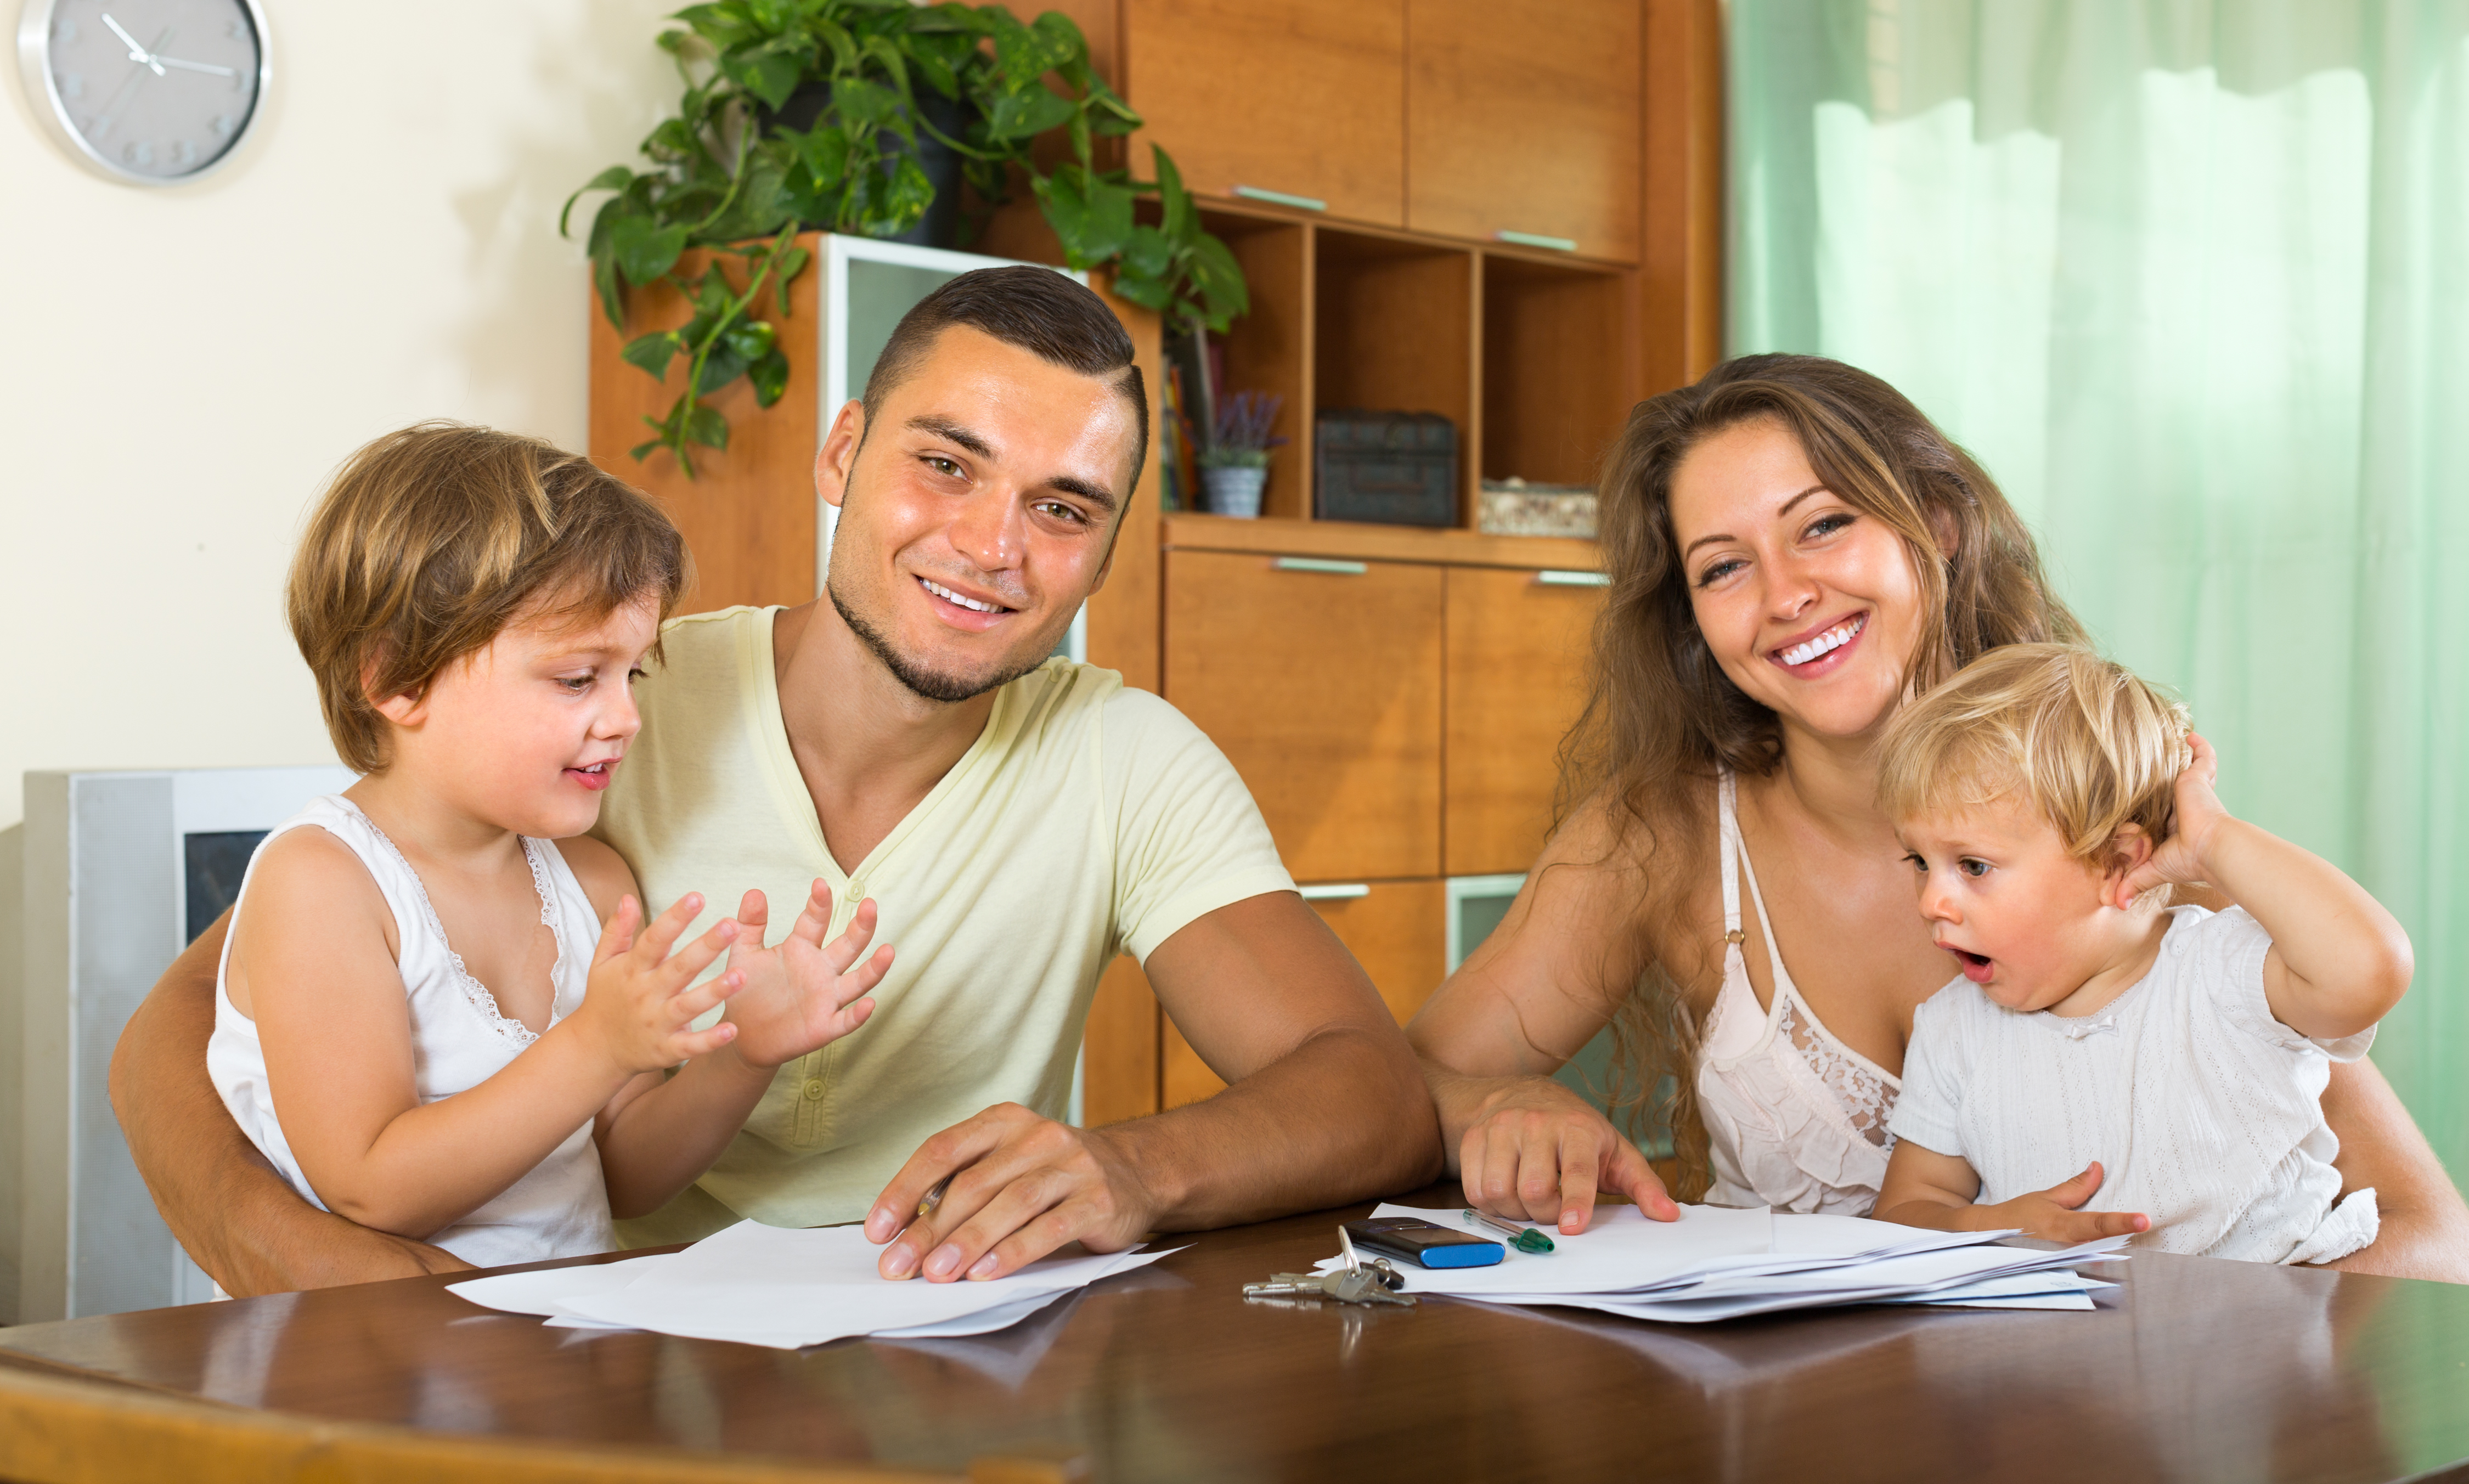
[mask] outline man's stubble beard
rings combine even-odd
[[[827,581],[825,593],[843,621],[893,678],[918,697],[942,704],[958,704],[998,688],[1032,671],[1044,662],[1046,656],[982,679],[951,676],[924,668],[899,654],[876,628],[846,604]]]

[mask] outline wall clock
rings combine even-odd
[[[198,178],[230,158],[259,117],[270,76],[266,25],[258,0],[26,0],[18,33],[20,67],[34,110],[70,157],[106,178],[138,185],[169,185]]]

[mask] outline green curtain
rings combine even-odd
[[[2406,923],[2418,956],[2413,990],[2383,1029],[2374,1055],[2457,1174],[2469,1167],[2469,794],[2461,780],[2469,752],[2469,0],[1731,0],[1729,27],[1729,349],[1815,352],[1858,363],[1894,383],[1980,457],[2033,523],[2062,591],[2110,654],[2181,692],[2221,754],[2229,806],[2348,869]]]

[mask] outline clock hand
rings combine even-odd
[[[116,111],[133,98],[136,90],[148,78],[148,70],[133,70],[114,91],[104,107],[92,121],[88,134],[89,140],[100,141],[116,121]],[[164,68],[156,62],[152,54],[136,47],[124,29],[106,13],[104,18],[113,31],[132,45],[131,60],[140,62],[155,76],[166,76]],[[174,30],[167,26],[158,36],[154,45],[158,48],[169,43]]]
[[[101,17],[104,24],[130,48],[130,60],[141,62],[148,60],[148,55],[143,47],[107,12],[104,12]]]
[[[101,17],[106,26],[125,43],[129,47],[129,59],[150,68],[157,76],[164,76],[164,69],[148,50],[142,46],[107,12],[104,12]]]
[[[229,78],[237,76],[235,69],[225,66],[189,61],[158,56],[153,58],[160,66],[179,69]]]

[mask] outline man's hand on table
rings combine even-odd
[[[902,1280],[920,1274],[935,1282],[1003,1277],[1073,1241],[1099,1253],[1121,1250],[1152,1228],[1156,1207],[1119,1145],[1106,1131],[1073,1128],[1011,1102],[991,1108],[928,1140],[887,1187],[865,1222],[868,1240],[890,1244],[877,1264],[884,1277]],[[917,1217],[918,1203],[947,1175],[951,1181],[931,1217]]]

